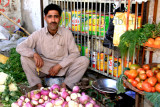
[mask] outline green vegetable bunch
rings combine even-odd
[[[21,92],[20,92],[18,87],[17,86],[17,85],[13,77],[10,75],[3,72],[0,72],[0,99],[4,107],[8,107],[14,102],[21,96]]]
[[[4,72],[11,75],[15,80],[16,84],[17,83],[27,82],[26,76],[21,65],[20,56],[21,55],[17,53],[15,48],[12,48],[10,52],[10,55],[8,61],[7,60],[6,64],[4,64],[0,63],[0,72]]]
[[[124,70],[120,76],[117,80],[116,87],[118,89],[117,94],[123,93],[127,91],[125,89],[124,86],[123,81],[123,77],[126,78],[127,78],[125,74],[124,76],[124,72],[125,70],[129,70],[131,69],[127,67],[125,68],[124,69]]]
[[[151,93],[149,92],[144,92],[145,94],[145,98],[149,100],[154,106],[155,107],[159,107],[160,103],[160,99],[159,101],[160,97],[160,93],[158,92]]]
[[[122,78],[126,76],[123,74],[121,74],[119,78],[117,80],[116,86],[118,90],[117,93],[118,94],[126,92],[126,91],[123,84],[123,79]]]
[[[153,38],[157,37],[160,33],[160,22],[158,25],[152,24],[147,24],[143,25],[143,27],[139,29],[138,29],[127,31],[122,35],[121,34],[120,41],[119,46],[118,46],[120,50],[121,54],[121,56],[127,56],[128,50],[129,52],[129,54],[132,58],[135,48],[140,48],[140,46],[143,46],[143,43],[147,42],[148,38]]]

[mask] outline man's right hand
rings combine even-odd
[[[40,55],[36,53],[35,52],[33,57],[36,65],[36,67],[41,68],[44,64],[43,60],[40,56]]]

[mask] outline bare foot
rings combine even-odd
[[[63,82],[61,85],[62,88],[66,88],[66,84]]]
[[[39,83],[38,85],[37,83],[37,87],[39,90],[42,86],[43,85]]]
[[[66,89],[70,91],[72,90],[64,83],[63,84],[62,82],[61,87]]]

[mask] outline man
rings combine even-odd
[[[20,53],[21,57],[21,61],[23,69],[27,77],[29,83],[31,87],[36,86],[39,90],[42,86],[42,85],[40,77],[43,77],[48,75],[53,76],[65,76],[64,82],[60,85],[65,88],[67,87],[67,86],[72,89],[72,88],[75,84],[77,82],[81,79],[85,72],[89,64],[89,59],[84,56],[80,56],[80,54],[76,44],[74,40],[74,38],[72,34],[68,29],[64,28],[58,26],[61,18],[61,15],[62,11],[60,7],[54,4],[49,4],[44,10],[45,17],[44,18],[48,26],[43,28],[38,31],[36,31],[32,34],[24,41],[18,45],[16,49],[18,53]],[[37,68],[41,70],[40,71],[39,74],[36,70]]]

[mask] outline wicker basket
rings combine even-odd
[[[129,83],[125,77],[123,77],[123,81],[127,88],[128,88],[142,95],[144,95],[144,91],[142,91],[131,85],[133,84]],[[157,65],[157,63],[153,63],[149,64],[150,68],[158,66]]]
[[[142,95],[144,95],[144,92],[140,90],[133,86],[131,85],[133,84],[131,84],[127,81],[125,77],[123,77],[123,81],[124,83],[127,87],[128,88]]]

